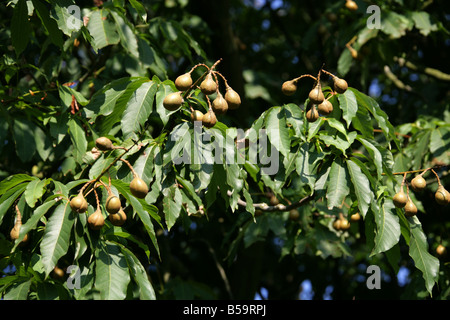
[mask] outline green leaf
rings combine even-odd
[[[124,135],[124,139],[133,138],[137,138],[136,132],[137,134],[144,125],[151,113],[153,108],[153,103],[158,87],[158,85],[151,81],[143,83],[132,95],[129,100],[126,108],[123,114],[121,122],[122,126],[122,131]]]
[[[52,0],[52,6],[51,15],[54,20],[56,20],[58,27],[62,32],[70,37],[73,31],[78,31],[83,26],[83,22],[81,16],[81,11],[79,7],[75,5],[74,1],[70,0]]]
[[[62,48],[64,42],[63,41],[62,32],[59,30],[55,20],[51,19],[49,10],[46,7],[40,0],[32,0],[33,5],[42,23],[49,35],[52,42],[59,47]]]
[[[69,247],[70,235],[75,220],[74,213],[67,202],[63,202],[55,210],[48,220],[45,229],[42,240],[40,244],[40,249],[42,256],[42,262],[46,275],[49,275],[57,263],[60,258],[66,254]]]
[[[399,219],[396,213],[396,209],[391,199],[385,199],[380,206],[374,203],[373,202],[372,209],[377,227],[375,238],[375,244],[370,256],[383,252],[387,251],[393,247],[394,245],[398,243],[401,232],[400,229]]]
[[[368,209],[373,198],[373,194],[370,188],[370,184],[369,180],[365,174],[361,170],[359,166],[350,159],[346,161],[348,170],[353,187],[354,192],[358,201],[358,206],[360,210],[360,214],[364,217]]]
[[[438,29],[437,25],[436,24],[431,22],[431,19],[430,14],[424,11],[415,11],[410,13],[410,15],[409,15],[414,22],[416,28],[419,29],[421,34],[425,36],[427,36],[433,31],[437,31]]]
[[[119,35],[120,39],[120,43],[127,53],[137,59],[139,59],[138,45],[136,36],[131,28],[122,16],[115,11],[110,11],[113,17],[117,26],[117,31]]]
[[[327,204],[329,211],[334,207],[341,207],[342,204],[346,196],[349,194],[350,190],[348,179],[348,174],[345,166],[344,166],[341,158],[338,158],[332,163],[328,178],[328,185],[326,199],[327,197]]]
[[[78,163],[82,163],[83,162],[83,158],[86,152],[87,148],[87,142],[85,133],[83,129],[77,120],[73,119],[70,119],[68,124],[69,128],[69,133],[72,143],[74,147],[74,155],[75,159]]]
[[[20,160],[24,163],[30,161],[33,157],[36,151],[36,145],[35,140],[33,134],[33,129],[34,125],[26,119],[15,118],[13,128],[16,152]]]
[[[286,122],[286,116],[283,107],[272,107],[267,114],[265,118],[265,126],[267,133],[267,135],[272,145],[282,154],[287,158],[290,151],[290,146],[289,131]]]
[[[181,211],[182,196],[177,186],[173,185],[168,189],[168,193],[164,196],[163,201],[163,205],[164,213],[166,221],[167,229],[170,230],[175,223]]]
[[[0,223],[1,223],[5,214],[8,210],[13,204],[16,200],[25,190],[28,184],[26,183],[22,183],[11,188],[3,194],[1,198],[0,199]]]
[[[120,247],[126,259],[133,278],[139,287],[139,300],[156,300],[156,296],[153,288],[148,278],[147,273],[141,263],[135,255],[128,249],[124,247]]]
[[[25,234],[26,234],[31,230],[35,229],[37,225],[40,220],[48,211],[53,206],[58,203],[55,199],[55,198],[60,196],[58,195],[54,195],[50,197],[45,201],[45,202],[34,210],[32,215],[28,219],[22,226],[20,229],[20,234],[18,239],[17,239],[13,248],[13,252],[19,244],[23,238]]]
[[[367,140],[363,138],[357,136],[357,140],[360,141],[369,153],[377,170],[378,181],[379,180],[381,180],[381,176],[383,172],[383,159],[381,153],[376,147],[376,146]]]
[[[45,192],[45,186],[50,182],[46,179],[42,180],[35,178],[37,179],[35,179],[29,183],[24,193],[25,199],[28,205],[32,208],[34,208],[35,204],[36,204],[37,200],[41,198]]]
[[[33,180],[33,177],[30,176],[26,174],[16,174],[8,177],[0,182],[0,195],[4,194],[7,191],[11,188],[21,183],[28,182]]]
[[[96,11],[93,11],[89,18],[89,22],[87,26],[91,36],[93,37],[93,46],[96,51],[110,45],[116,44],[120,42],[120,37],[117,31],[117,27],[113,20],[113,18],[109,15],[109,11],[105,9],[101,9]]]
[[[439,272],[439,260],[428,252],[428,245],[426,237],[422,229],[422,227],[417,217],[415,216],[411,218],[408,218],[410,229],[409,254],[414,261],[415,265],[418,269],[422,271],[423,277],[425,281],[426,288],[431,295],[434,284],[437,283]]]
[[[31,31],[30,24],[28,18],[28,12],[27,1],[23,0],[19,0],[15,5],[12,17],[11,24],[11,38],[17,57],[21,54],[26,47],[28,43],[31,38]]]
[[[352,90],[347,90],[343,94],[339,94],[338,97],[339,105],[341,109],[343,112],[343,117],[347,124],[347,129],[348,129],[350,125],[358,110],[358,104],[355,95]]]
[[[411,30],[412,26],[412,22],[404,16],[391,11],[386,11],[388,12],[383,12],[382,16],[381,25],[381,30],[386,34],[390,36],[395,39],[395,38],[399,38],[405,35],[407,30]]]
[[[91,121],[95,120],[97,116],[102,115],[106,116],[111,114],[114,110],[116,102],[125,91],[131,80],[131,79],[127,77],[114,80],[107,84],[100,90],[95,93],[92,97],[89,103],[84,109],[88,118],[91,118]]]
[[[130,281],[130,276],[126,258],[118,245],[108,241],[106,242],[99,242],[96,252],[95,281],[95,288],[100,291],[100,298],[104,300],[122,300],[126,298],[127,288]]]
[[[29,291],[32,283],[32,279],[18,283],[15,283],[8,291],[4,296],[3,299],[6,300],[27,300]]]
[[[429,148],[435,158],[439,161],[447,164],[450,163],[450,131],[448,127],[439,127],[433,130],[432,130],[430,139]]]
[[[358,108],[364,108],[374,117],[378,124],[381,129],[388,140],[392,140],[397,146],[400,150],[400,144],[396,135],[395,134],[395,130],[391,123],[389,122],[387,114],[382,110],[376,101],[372,98],[364,94],[353,88],[349,88],[354,94],[357,100]],[[368,121],[365,125],[367,131],[368,130],[373,129]],[[362,122],[359,124],[364,125]]]

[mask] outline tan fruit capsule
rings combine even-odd
[[[318,110],[319,113],[324,115],[328,115],[329,114],[333,111],[333,107],[331,103],[327,100],[324,100],[322,103],[317,106]]]
[[[228,109],[228,104],[220,92],[218,92],[217,97],[213,100],[212,107],[213,110],[216,114],[221,115],[226,113]]]
[[[71,209],[76,212],[79,213],[83,213],[87,211],[88,205],[88,204],[81,191],[78,195],[71,199],[70,204]]]
[[[194,110],[191,114],[191,120],[192,122],[197,121],[202,121],[203,117],[204,116],[202,112],[198,110]]]
[[[289,219],[293,221],[297,221],[300,217],[300,214],[298,210],[294,209],[293,209],[289,211]]]
[[[306,112],[306,118],[308,122],[313,122],[317,120],[319,118],[319,114],[315,106],[312,106],[310,110]]]
[[[403,208],[406,204],[408,200],[408,198],[406,194],[402,191],[401,191],[394,195],[393,200],[394,205],[398,208]]]
[[[297,86],[295,82],[296,81],[290,80],[289,81],[285,81],[282,85],[282,87],[281,89],[283,93],[284,94],[288,96],[289,96],[293,95],[296,91],[297,90]]]
[[[341,94],[345,92],[348,88],[348,86],[347,82],[343,79],[337,78],[339,77],[335,77],[333,78],[334,82],[334,89],[337,93]]]
[[[439,244],[436,249],[436,253],[440,256],[444,256],[446,253],[446,247],[441,244]]]
[[[149,190],[147,185],[140,177],[137,176],[131,181],[130,186],[130,190],[131,192],[135,197],[143,199],[147,194]]]
[[[120,200],[117,196],[113,195],[109,195],[107,199],[105,205],[106,210],[109,214],[113,214],[118,212],[121,208],[121,204]]]
[[[423,190],[426,186],[426,180],[421,176],[423,175],[417,175],[416,177],[412,179],[411,184],[412,189],[417,192],[419,192]]]
[[[206,95],[210,95],[216,92],[217,90],[217,84],[214,80],[211,73],[208,73],[205,78],[201,83],[200,86],[200,90]]]
[[[193,81],[191,77],[190,73],[185,73],[185,74],[178,76],[176,80],[175,81],[175,85],[177,89],[181,91],[185,91],[190,88],[191,84],[192,86]]]
[[[183,101],[182,94],[181,96],[181,91],[177,92],[175,92],[168,95],[164,98],[163,103],[164,108],[169,111],[174,111],[178,109],[181,105]]]
[[[94,213],[90,215],[88,219],[88,223],[89,227],[93,230],[99,230],[104,226],[105,222],[104,218],[100,209],[99,207]]]
[[[101,137],[97,139],[96,140],[96,146],[98,150],[104,151],[108,151],[113,149],[113,145],[110,139],[109,139],[105,137]]]
[[[435,199],[438,204],[443,205],[448,205],[450,202],[450,194],[441,184],[438,188],[438,189],[435,194]]]
[[[355,213],[350,216],[350,220],[354,222],[359,221],[361,218],[361,216],[359,212],[357,212]]]
[[[202,124],[206,127],[209,128],[214,127],[217,121],[217,119],[215,115],[214,111],[210,110],[203,116],[202,120]]]
[[[417,208],[411,199],[409,198],[405,206],[404,207],[405,215],[409,217],[411,217],[417,214]]]
[[[16,220],[13,228],[11,229],[10,234],[11,239],[15,241],[16,240],[18,239],[20,235],[20,231],[22,224],[22,219],[21,214],[17,206],[16,207]],[[27,233],[24,237],[21,242],[21,244],[23,244],[27,242],[29,238]]]
[[[341,218],[340,221],[340,229],[343,230],[347,230],[349,229],[351,224],[350,223],[347,219],[343,218]]]
[[[325,99],[322,91],[320,83],[318,83],[310,92],[308,97],[313,104],[318,104],[322,103]]]
[[[358,9],[358,5],[352,0],[347,0],[345,5],[347,9],[349,9],[351,11],[356,11]]]
[[[239,94],[234,90],[230,87],[228,87],[226,88],[225,99],[228,105],[228,108],[232,110],[237,109],[238,109],[241,103],[241,100]]]
[[[117,213],[111,214],[110,213],[108,217],[110,221],[114,226],[121,226],[126,222],[127,218],[126,214],[125,213],[121,208]]]
[[[333,228],[338,231],[341,230],[341,221],[340,219],[336,219],[333,224]]]

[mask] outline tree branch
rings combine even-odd
[[[315,194],[311,194],[301,199],[297,202],[289,204],[290,205],[278,204],[274,206],[271,206],[266,203],[254,203],[253,206],[254,207],[260,210],[269,212],[282,211],[289,211],[296,208],[306,204],[311,200],[313,199],[314,195]],[[247,203],[243,200],[239,198],[237,202],[239,206],[247,207]],[[228,196],[232,196],[232,191],[228,190],[227,193]]]

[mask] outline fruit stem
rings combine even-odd
[[[138,176],[133,167],[129,162],[129,161],[126,160],[121,158],[120,160],[126,164],[127,164],[127,165],[130,169],[133,175],[133,177],[137,177]]]
[[[435,169],[429,168],[434,174],[436,176],[439,188],[441,186],[442,186],[441,182],[438,175],[434,170]]]
[[[309,74],[303,74],[305,75],[301,75],[301,76],[291,80],[295,82],[296,82],[301,79],[305,77],[307,77],[311,78],[317,82],[318,79],[315,77]]]

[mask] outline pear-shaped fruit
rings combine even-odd
[[[298,210],[297,209],[293,209],[289,211],[289,219],[293,221],[297,221],[300,217],[300,214]]]
[[[417,214],[417,208],[411,199],[409,198],[405,206],[404,207],[405,215],[409,217],[411,217]]]
[[[438,204],[443,205],[448,205],[450,202],[450,193],[441,185],[440,185],[437,190],[435,194],[435,199]]]
[[[181,91],[180,91],[169,94],[165,97],[163,101],[163,105],[166,110],[171,111],[177,110],[181,105],[183,101],[182,94],[181,96]]]
[[[441,244],[439,244],[436,249],[436,253],[440,256],[444,256],[446,253],[446,247]]]
[[[205,127],[210,128],[214,126],[216,124],[217,120],[216,116],[215,115],[214,111],[210,110],[205,114],[204,115],[202,119],[202,122]]]
[[[314,104],[320,104],[325,100],[321,87],[320,83],[319,83],[310,91],[309,96],[310,101]]]
[[[214,100],[212,104],[212,108],[216,114],[221,115],[226,113],[228,109],[228,104],[220,92],[218,92],[217,96]]]
[[[319,113],[324,115],[328,115],[329,114],[333,111],[333,107],[331,102],[328,101],[330,100],[325,100],[317,106],[318,110]]]
[[[343,79],[336,77],[333,78],[334,82],[334,89],[337,93],[341,94],[345,92],[348,88],[348,86],[347,82]]]
[[[105,137],[101,137],[97,139],[96,140],[96,146],[98,150],[104,151],[108,151],[113,149],[113,145],[110,139],[109,139]]]
[[[198,110],[194,110],[191,114],[191,120],[192,122],[197,121],[202,121],[203,117],[204,116],[202,112]]]
[[[333,228],[338,231],[341,230],[341,221],[340,219],[336,219],[333,224]]]
[[[340,218],[340,229],[343,230],[347,230],[349,229],[351,224],[350,223],[347,219],[343,218]]]
[[[402,191],[400,191],[394,195],[393,199],[394,205],[398,208],[403,208],[406,204],[408,200],[408,198],[406,194],[401,190]]]
[[[306,119],[309,121],[307,122],[313,122],[317,120],[319,118],[319,114],[315,106],[313,106],[307,111],[306,115]]]
[[[90,215],[88,219],[88,223],[89,227],[93,230],[99,230],[104,226],[105,222],[105,220],[103,216],[100,208],[97,208],[97,209],[94,213]]]
[[[210,95],[216,92],[217,90],[217,84],[214,80],[211,73],[208,73],[205,78],[201,83],[200,86],[200,90],[206,95]]]
[[[106,201],[105,206],[106,210],[109,214],[113,214],[118,212],[121,208],[121,204],[120,199],[116,196],[112,194],[113,195],[109,195]]]
[[[190,73],[185,73],[185,74],[178,76],[175,81],[175,85],[178,90],[182,91],[186,91],[192,85],[193,81],[191,77]]]
[[[230,87],[228,87],[226,88],[225,99],[228,105],[228,108],[232,110],[237,109],[238,109],[241,103],[241,99],[239,95],[235,90]]]
[[[110,221],[114,226],[121,226],[126,222],[127,218],[126,214],[125,213],[121,208],[117,213],[111,214],[110,213],[108,217]]]
[[[411,184],[412,189],[417,192],[419,192],[423,190],[426,186],[426,180],[421,176],[423,175],[417,175],[416,177],[412,179]]]
[[[347,0],[345,6],[351,11],[356,11],[358,8],[358,6],[355,1],[351,0]]]
[[[294,94],[296,92],[297,88],[297,84],[292,80],[287,80],[289,81],[285,81],[282,85],[282,87],[281,89],[284,95],[290,96]]]
[[[357,212],[355,213],[350,216],[350,220],[354,222],[359,221],[361,218],[361,216],[359,212]]]
[[[149,190],[147,185],[140,177],[137,176],[131,181],[130,186],[130,190],[131,192],[135,197],[143,199],[147,194]]]
[[[83,213],[87,211],[88,205],[88,204],[81,191],[78,195],[71,199],[70,204],[71,209],[76,212],[79,213]]]
[[[16,219],[14,226],[11,230],[10,232],[10,236],[12,240],[16,240],[19,238],[21,226],[22,226],[22,221],[20,211],[19,212],[17,208]],[[24,237],[21,242],[21,244],[23,244],[27,242],[29,238],[27,233]]]

